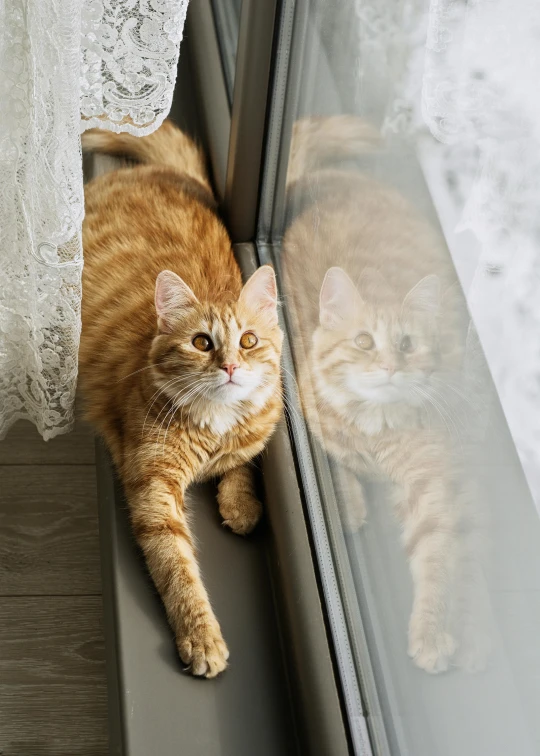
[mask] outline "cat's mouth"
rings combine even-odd
[[[244,385],[237,380],[236,379],[235,381],[233,376],[229,376],[225,378],[225,380],[220,384],[219,388],[224,388],[232,385],[236,386],[240,386]]]

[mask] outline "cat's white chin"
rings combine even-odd
[[[254,407],[262,407],[276,390],[276,382],[270,379],[272,377],[261,374],[257,371],[243,371],[237,375],[234,375],[232,380],[221,380],[214,388],[208,398],[214,403],[219,405],[233,407],[244,401],[249,401]]]
[[[244,384],[230,380],[218,385],[214,390],[211,398],[218,403],[226,405],[249,398],[250,394],[254,391],[256,387]]]

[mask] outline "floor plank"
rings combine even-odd
[[[0,599],[0,753],[4,756],[107,756],[106,712],[106,690],[101,597],[11,597]]]
[[[58,436],[47,442],[42,439],[34,425],[27,421],[20,421],[13,425],[6,437],[0,444],[0,465],[13,464],[29,465],[48,464],[95,464],[94,437],[90,426],[79,419],[75,425],[74,430],[70,433]]]
[[[95,467],[90,465],[20,466],[0,466],[0,595],[36,595],[101,594]]]

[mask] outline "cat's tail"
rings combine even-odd
[[[210,189],[210,183],[203,154],[197,145],[182,131],[169,120],[165,120],[163,124],[154,132],[148,136],[139,137],[126,133],[117,134],[109,131],[98,129],[92,129],[82,134],[82,147],[84,152],[97,152],[134,159],[141,163],[152,164],[171,167],[195,179]]]
[[[365,119],[352,115],[304,117],[295,123],[293,128],[287,177],[287,185],[291,185],[305,174],[315,170],[331,166],[342,160],[373,152],[381,148],[382,140],[379,131]]]

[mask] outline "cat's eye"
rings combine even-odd
[[[355,342],[361,349],[366,350],[371,350],[374,346],[374,341],[371,335],[366,332],[362,332],[356,337]]]
[[[409,353],[414,351],[414,345],[412,340],[409,335],[404,335],[401,339],[399,346],[401,352]]]
[[[243,334],[240,340],[240,344],[242,348],[246,349],[250,349],[254,347],[258,343],[258,339],[256,335],[252,332],[247,331]]]
[[[213,343],[211,339],[207,335],[199,334],[193,338],[192,343],[195,348],[203,352],[207,352],[213,349]]]

